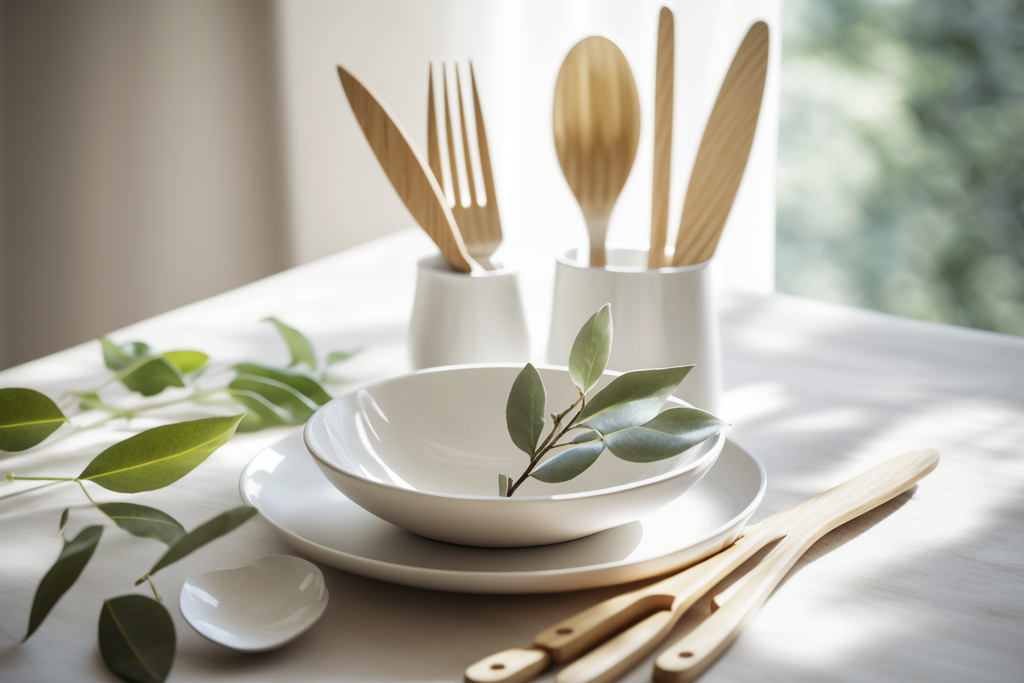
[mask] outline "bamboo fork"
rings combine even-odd
[[[457,170],[449,98],[450,94],[445,64],[442,60],[445,125],[450,174],[448,180],[453,189],[454,203],[448,204],[470,255],[487,270],[495,269],[490,258],[503,240],[484,123],[472,61],[469,65],[481,173],[484,186],[485,197],[482,205],[476,189],[461,84],[457,62],[455,63],[456,89],[459,108],[459,119],[469,195],[469,206],[463,206]],[[443,173],[441,163],[434,100],[433,71],[431,67],[428,82],[428,112],[427,116],[428,160],[430,168],[439,184],[443,185]]]
[[[554,663],[574,662],[557,674],[557,683],[608,683],[620,677],[652,651],[669,633],[684,613],[715,585],[769,543],[780,542],[742,579],[714,599],[719,609],[656,660],[654,678],[659,683],[679,683],[697,678],[729,645],[803,553],[824,534],[904,492],[938,466],[939,454],[933,449],[921,449],[893,458],[831,489],[746,528],[741,539],[721,553],[655,584],[606,600],[537,634],[530,649],[514,648],[487,657],[466,669],[465,678],[471,683],[526,683]]]

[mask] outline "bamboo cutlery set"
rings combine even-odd
[[[444,122],[452,202],[447,201],[444,186],[432,70],[429,80],[427,124],[428,154],[426,163],[391,110],[367,85],[342,67],[337,67],[346,96],[370,146],[402,201],[456,271],[492,270],[491,257],[503,239],[489,151],[475,74],[470,64],[471,98],[484,198],[482,203],[474,178],[463,89],[457,66],[454,89],[450,90],[446,70],[444,77]],[[759,114],[768,63],[768,26],[762,21],[751,26],[735,54],[705,128],[687,190],[675,246],[671,253],[666,249],[671,162],[674,82],[674,21],[671,9],[664,7],[659,18],[655,96],[654,162],[651,236],[647,267],[685,266],[706,262],[714,253],[747,164]],[[640,102],[632,72],[621,49],[609,38],[594,35],[577,43],[566,56],[556,81],[553,111],[554,144],[562,171],[583,212],[589,236],[589,266],[605,266],[605,240],[611,211],[628,178],[639,144]],[[469,198],[464,207],[457,170],[454,131],[460,132]],[[458,126],[454,125],[449,99],[458,101]]]

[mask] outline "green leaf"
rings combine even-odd
[[[78,395],[78,405],[80,409],[84,411],[89,410],[96,409],[103,403],[96,392],[86,392]]]
[[[634,371],[618,376],[592,398],[586,405],[576,423],[591,428],[603,435],[645,423],[655,417],[664,403],[694,366],[689,366]]]
[[[257,513],[256,507],[240,506],[222,513],[181,538],[171,546],[150,571],[148,575],[152,575],[161,569],[181,559],[206,544],[233,530],[245,522]]]
[[[499,473],[498,476],[499,493],[499,497],[507,497],[509,488],[512,484],[512,479],[503,473]]]
[[[106,337],[100,337],[105,364],[108,369],[116,372],[121,371],[140,359],[152,356],[151,348],[143,342],[129,342],[120,346],[116,345]]]
[[[110,671],[123,680],[132,683],[162,683],[167,677],[172,665],[176,646],[176,636],[172,620],[164,605],[146,596],[131,594],[104,601],[98,627],[99,648],[104,662]]]
[[[288,418],[287,424],[303,424],[319,407],[315,402],[291,387],[285,384],[269,378],[252,375],[239,374],[228,386],[230,390],[250,392],[259,395],[269,403],[283,410]]]
[[[548,460],[532,472],[530,476],[546,483],[559,483],[571,480],[580,474],[592,465],[604,450],[605,446],[604,442],[599,439],[587,442],[569,449],[555,456]]]
[[[317,368],[317,363],[315,353],[311,344],[307,338],[297,330],[283,323],[275,317],[269,317],[264,320],[274,324],[289,348],[292,358],[290,367],[304,362],[311,370]]]
[[[11,387],[0,389],[0,450],[9,452],[22,451],[39,444],[68,420],[68,419],[53,401],[42,393],[26,388]]]
[[[508,431],[514,444],[529,456],[533,456],[545,422],[546,392],[541,376],[534,366],[528,363],[518,375],[513,384],[506,404],[506,422]]]
[[[63,536],[66,530],[67,525],[69,520],[69,508],[65,508],[61,515],[59,525],[59,530],[57,536]]]
[[[364,350],[361,347],[356,349],[347,351],[335,351],[328,354],[325,365],[329,366],[335,363],[344,361],[358,354]]]
[[[196,351],[185,350],[181,351],[172,351],[161,354],[161,356],[179,369],[183,374],[187,375],[196,371],[203,367],[209,359],[209,355]]]
[[[710,413],[691,407],[678,407],[666,410],[644,424],[605,435],[605,441],[609,449],[615,456],[627,461],[641,463],[653,462],[674,456],[698,444],[730,425]]]
[[[601,377],[607,365],[611,350],[613,329],[610,305],[606,304],[593,315],[580,330],[574,342],[569,356],[568,367],[571,380],[583,393],[589,392]]]
[[[173,483],[191,471],[231,438],[244,415],[208,418],[155,427],[112,445],[94,458],[77,479],[94,482],[107,489],[124,493],[134,493],[158,489]]]
[[[324,385],[313,377],[303,372],[289,369],[277,368],[254,363],[240,363],[232,367],[237,373],[265,377],[286,384],[309,398],[317,404],[321,406],[333,399]]]
[[[39,584],[31,607],[28,631],[24,639],[28,639],[40,625],[57,602],[75,582],[91,557],[99,541],[103,530],[103,526],[92,526],[85,529],[72,541],[65,540],[63,548],[58,559]]]
[[[273,405],[264,398],[252,392],[228,389],[231,396],[248,410],[238,428],[239,432],[253,432],[275,426],[285,426],[291,424],[290,417],[284,410]]]
[[[136,367],[121,378],[120,382],[129,389],[146,397],[155,395],[170,387],[185,387],[183,372],[175,365],[163,357],[152,357],[147,360],[143,358]]]
[[[184,528],[178,522],[168,515],[151,507],[129,503],[116,502],[99,504],[99,509],[122,529],[136,536],[154,538],[168,545],[172,545],[186,533]]]

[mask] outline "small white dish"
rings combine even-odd
[[[528,478],[512,498],[498,496],[498,473],[517,479],[530,459],[512,443],[506,428],[505,411],[508,393],[523,366],[514,364],[438,367],[396,377],[360,389],[326,404],[309,419],[303,432],[306,446],[326,478],[344,495],[373,514],[404,529],[435,540],[480,547],[529,547],[577,539],[644,517],[681,496],[709,470],[722,450],[726,438],[720,433],[671,458],[647,464],[623,461],[606,450],[586,471],[569,481],[553,485]],[[561,410],[574,402],[578,394],[565,367],[538,367],[547,390],[549,408]],[[595,389],[605,387],[619,373],[606,373]],[[670,397],[664,408],[687,405]]]
[[[277,648],[293,640],[310,628],[324,613],[328,600],[328,595],[322,573],[315,565],[301,558],[287,555],[270,555],[244,567],[200,573],[186,580],[181,589],[179,603],[182,615],[194,629],[209,640],[239,651],[260,652]]]
[[[713,469],[685,495],[646,518],[578,540],[554,545],[516,549],[477,548],[441,543],[411,534],[367,512],[337,491],[320,473],[305,448],[300,434],[295,434],[260,452],[243,470],[239,484],[243,501],[256,507],[287,543],[310,558],[355,574],[409,586],[457,592],[510,594],[559,592],[622,584],[671,572],[698,561],[732,543],[761,502],[766,486],[765,472],[758,460],[732,442],[727,442]]]

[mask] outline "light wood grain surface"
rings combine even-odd
[[[660,9],[656,58],[652,203],[651,234],[648,268],[658,268],[666,265],[666,253],[669,206],[671,193],[671,174],[674,86],[675,71],[674,66],[675,40],[673,11],[667,6]]]
[[[1019,681],[1024,660],[1024,405],[1024,339],[927,323],[793,297],[728,294],[722,300],[725,388],[722,414],[735,425],[729,435],[764,461],[769,488],[754,523],[847,479],[891,455],[927,446],[942,452],[941,465],[914,488],[824,536],[807,551],[728,650],[699,680],[709,683],[780,682]],[[237,655],[201,638],[181,618],[175,599],[184,579],[200,571],[245,565],[267,554],[292,551],[258,518],[161,572],[157,579],[178,631],[177,659],[168,681],[321,682],[459,681],[467,665],[504,648],[527,645],[545,627],[637,585],[540,596],[463,595],[402,587],[323,567],[330,597],[327,613],[314,629],[283,649],[260,655]],[[114,332],[115,341],[145,340],[159,349],[198,348],[225,362],[247,359],[286,364],[289,356],[263,318],[274,314],[309,334],[319,352],[363,346],[369,349],[340,370],[362,383],[407,371],[405,333],[412,302],[416,259],[436,249],[418,227]],[[82,577],[28,642],[20,645],[35,588],[60,551],[55,529],[62,510],[71,505],[70,533],[100,522],[78,491],[57,487],[0,502],[0,681],[112,681],[97,653],[95,632],[100,599],[135,592],[133,582],[161,553],[161,544],[109,529]],[[131,498],[166,511],[190,528],[238,502],[239,471],[257,451],[293,431],[279,429],[237,437],[175,486]],[[57,397],[64,389],[89,387],[105,376],[98,345],[92,342],[0,373],[0,386],[30,386]],[[4,471],[56,476],[74,470],[105,445],[132,433],[120,424],[44,453],[4,454]],[[551,255],[524,253],[524,298],[536,349],[542,350],[553,274]],[[701,600],[681,618],[666,644],[687,634],[710,610],[710,600]],[[621,680],[636,683],[650,682],[657,650]],[[561,668],[555,667],[536,680],[550,683]],[[2,483],[0,496],[20,487]]]
[[[567,55],[559,71],[555,87],[553,114],[553,128],[556,152],[564,175],[583,212],[590,239],[590,265],[605,265],[605,239],[609,217],[630,173],[639,142],[640,126],[639,98],[630,66],[620,48],[611,40],[602,36],[590,36],[577,43]]]
[[[414,218],[437,245],[445,259],[458,271],[471,272],[472,263],[442,190],[395,115],[367,84],[340,66],[338,71],[345,94],[369,144],[397,193]]]
[[[749,30],[738,48],[723,82],[703,134],[686,193],[673,259],[674,266],[691,265],[707,261],[714,253],[744,173],[757,126],[768,66],[769,30],[765,22],[757,22]]]

